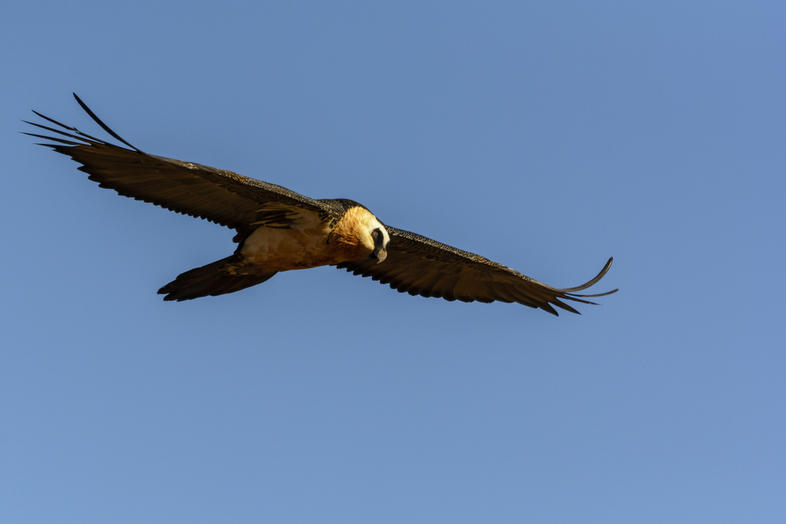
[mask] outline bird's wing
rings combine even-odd
[[[121,195],[152,203],[176,212],[204,219],[236,229],[241,236],[263,223],[268,225],[280,222],[280,227],[286,227],[287,220],[294,220],[299,212],[305,210],[323,213],[329,211],[319,202],[277,185],[264,182],[228,171],[188,162],[151,155],[143,152],[124,140],[107,126],[74,94],[77,101],[90,117],[110,135],[128,147],[123,147],[87,134],[34,111],[46,124],[24,121],[50,134],[25,133],[48,141],[42,144],[68,156],[82,164],[78,169],[89,174],[89,179],[98,182],[101,187],[113,189]]]
[[[613,259],[609,259],[597,276],[582,285],[564,289],[557,289],[539,282],[516,271],[475,254],[460,250],[414,233],[386,226],[391,238],[387,258],[382,264],[372,260],[342,263],[337,266],[358,275],[371,278],[401,292],[428,297],[439,297],[451,300],[490,302],[494,301],[515,302],[535,308],[540,308],[553,314],[558,315],[555,306],[574,313],[579,313],[564,300],[592,304],[587,298],[597,297],[615,293],[617,289],[599,294],[581,294],[575,293],[590,287],[599,281],[610,268]]]

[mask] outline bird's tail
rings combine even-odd
[[[179,275],[176,279],[159,289],[157,293],[165,295],[164,300],[170,301],[174,300],[179,301],[188,300],[205,296],[215,296],[240,290],[264,282],[273,276],[277,272],[263,273],[246,273],[242,271],[243,263],[238,255],[231,256],[185,272]]]

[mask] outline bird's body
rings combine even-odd
[[[574,312],[578,312],[562,300],[590,303],[586,298],[615,292],[585,295],[575,293],[593,285],[609,270],[611,258],[596,277],[581,286],[565,289],[553,288],[478,255],[463,251],[422,236],[385,225],[364,206],[348,199],[312,199],[282,187],[207,166],[147,154],[127,142],[105,125],[79,98],[74,95],[81,106],[105,131],[128,147],[119,146],[87,134],[36,112],[42,118],[59,127],[27,122],[60,136],[26,133],[49,141],[43,144],[82,163],[80,170],[88,173],[90,179],[123,195],[153,203],[174,211],[206,219],[235,229],[238,246],[233,255],[182,274],[159,290],[166,300],[185,300],[203,296],[230,293],[266,281],[277,272],[331,265],[386,283],[399,291],[454,300],[490,302],[496,300],[519,303],[557,314],[552,305]]]
[[[343,213],[339,219],[331,223],[322,219],[318,213],[304,211],[286,228],[261,225],[250,234],[242,243],[240,252],[250,263],[279,271],[295,269],[304,269],[326,265],[336,265],[340,263],[369,257],[373,252],[375,247],[372,239],[362,233],[377,229],[384,232],[384,227],[371,212],[359,205],[351,205]]]

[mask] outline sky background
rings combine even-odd
[[[418,2],[13,2],[4,7],[0,26],[2,159],[0,349],[0,521],[6,523],[560,523],[782,523],[786,517],[786,333],[783,300],[786,283],[786,4],[780,1]],[[577,285],[591,277],[612,254],[616,264],[597,289],[622,288],[619,293],[559,318],[518,305],[456,303],[412,297],[330,267],[287,273],[241,293],[183,303],[164,303],[155,291],[179,273],[227,255],[234,249],[229,230],[102,191],[69,161],[20,134],[33,108],[92,133],[100,133],[72,100],[74,90],[118,133],[148,152],[238,171],[318,198],[347,197],[363,202],[385,222],[482,254],[555,286]]]

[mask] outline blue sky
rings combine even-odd
[[[0,25],[0,54],[4,66],[2,227],[3,251],[0,374],[0,521],[34,523],[435,523],[697,523],[780,523],[786,513],[784,270],[786,266],[786,83],[782,2],[302,2],[192,3],[18,2],[5,9]],[[591,277],[611,254],[616,263],[599,288],[622,288],[579,316],[549,314],[510,304],[466,304],[411,297],[331,268],[285,273],[242,293],[184,303],[164,303],[154,291],[179,273],[231,253],[231,231],[99,190],[69,159],[35,146],[19,133],[32,108],[95,132],[70,95],[78,92],[109,125],[145,151],[239,171],[319,198],[346,197],[363,202],[384,221],[482,254],[555,286],[575,285]]]

